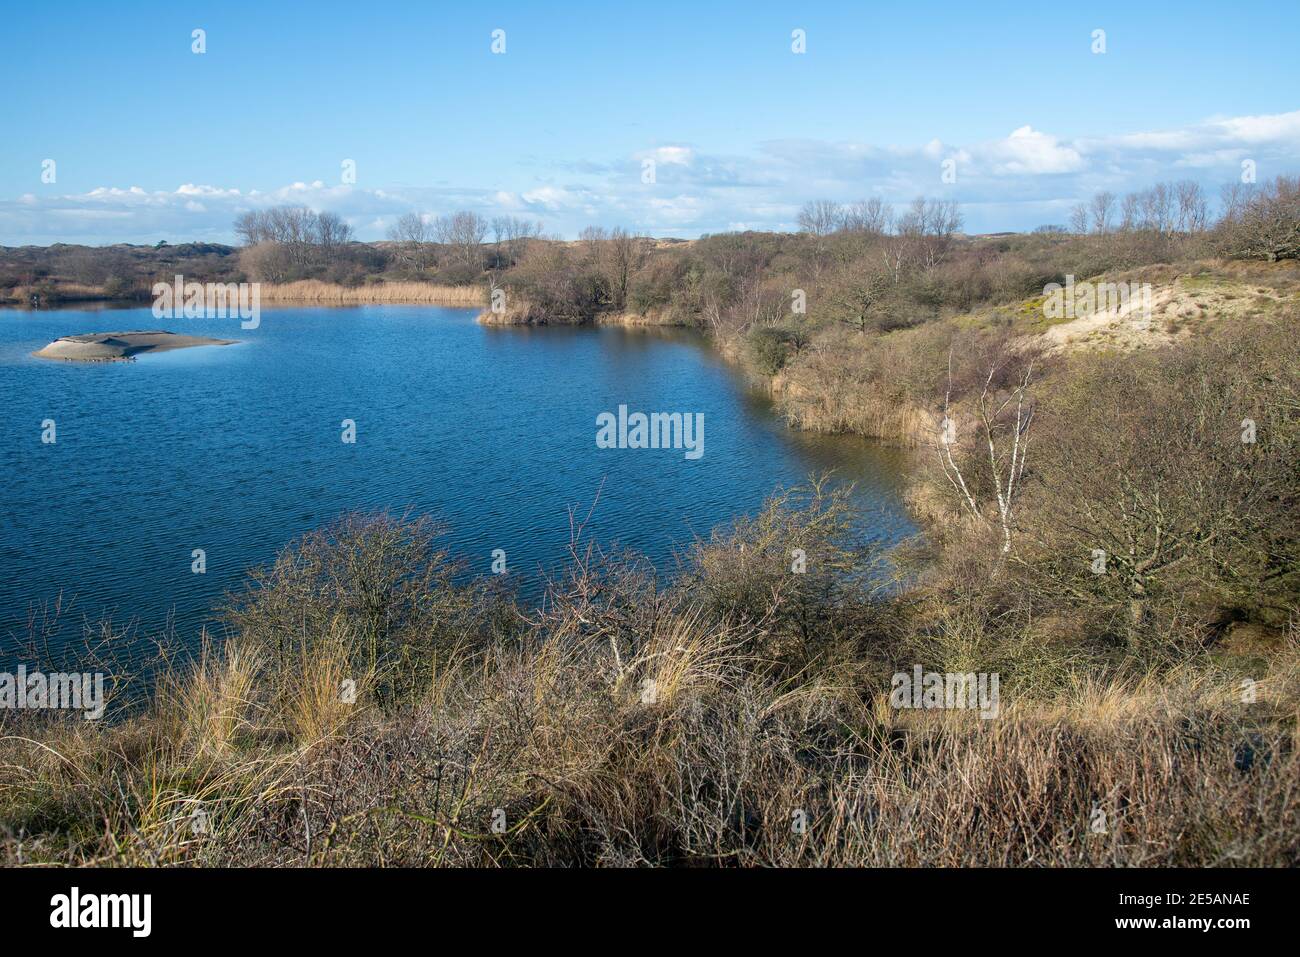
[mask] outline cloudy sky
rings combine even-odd
[[[707,3],[410,3],[353,3],[27,4],[7,9],[0,48],[5,148],[0,154],[0,244],[232,241],[231,220],[243,210],[288,202],[339,212],[364,240],[380,238],[394,218],[413,209],[434,215],[462,208],[541,219],[548,233],[570,238],[588,223],[683,237],[728,230],[792,228],[799,205],[811,198],[908,200],[919,194],[957,199],[970,232],[1011,230],[1067,221],[1069,207],[1101,188],[1120,193],[1162,180],[1195,179],[1214,190],[1253,163],[1260,179],[1300,171],[1300,4],[1229,8],[1220,3],[1084,4],[1067,12],[1036,4]]]

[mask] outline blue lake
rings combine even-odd
[[[352,509],[429,512],[448,526],[445,545],[475,573],[489,574],[493,549],[504,549],[511,578],[525,595],[537,593],[542,571],[563,563],[570,537],[570,509],[583,516],[600,495],[586,532],[602,545],[636,549],[670,572],[674,551],[741,514],[755,511],[771,491],[827,469],[856,484],[862,542],[893,543],[913,531],[901,504],[901,455],[854,437],[809,435],[791,431],[700,338],[686,331],[601,328],[488,328],[474,322],[475,310],[373,304],[354,308],[289,307],[264,310],[259,328],[243,331],[236,320],[156,320],[147,310],[0,311],[0,471],[5,495],[0,540],[0,649],[8,659],[26,641],[29,615],[63,596],[60,640],[105,616],[149,634],[171,623],[182,640],[195,639],[226,591],[240,588],[246,568],[269,561],[291,539]],[[81,364],[36,359],[29,353],[61,335],[160,328],[241,342],[141,356],[136,362]],[[694,461],[674,449],[599,449],[596,417],[621,405],[632,411],[703,413],[705,454]],[[55,420],[57,442],[41,443],[43,420]],[[193,550],[206,552],[206,574],[191,572]],[[344,419],[356,422],[356,443],[342,441]]]

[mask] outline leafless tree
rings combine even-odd
[[[1094,232],[1104,234],[1110,231],[1116,199],[1115,195],[1108,191],[1100,191],[1093,196],[1091,203],[1091,218]]]
[[[404,214],[390,227],[387,234],[389,239],[402,244],[399,255],[405,261],[421,271],[425,270],[434,263],[433,251],[429,245],[433,239],[433,228],[424,215],[418,211]]]
[[[912,202],[907,212],[897,220],[897,233],[911,253],[913,258],[925,269],[932,269],[944,260],[951,248],[954,234],[961,227],[962,217],[958,203],[950,200],[929,200],[919,196]]]
[[[1070,228],[1071,232],[1077,235],[1083,235],[1088,232],[1090,216],[1089,208],[1086,204],[1080,203],[1072,208],[1070,216]]]
[[[917,247],[912,237],[900,234],[886,237],[880,248],[880,258],[893,283],[899,283],[912,267],[916,259]]]
[[[1140,205],[1142,216],[1142,227],[1167,237],[1172,231],[1174,222],[1173,211],[1173,192],[1167,184],[1159,183],[1140,194]]]
[[[236,218],[234,226],[236,232],[248,247],[269,243],[283,247],[276,255],[280,259],[296,266],[304,266],[319,258],[322,251],[326,253],[351,241],[353,234],[352,227],[336,214],[329,212],[317,213],[306,207],[281,206],[262,210],[249,211]]]
[[[977,404],[978,426],[980,433],[976,441],[987,450],[988,477],[993,487],[1003,544],[1002,551],[1006,555],[1012,551],[1012,531],[1030,440],[1030,431],[1035,409],[1029,390],[1032,380],[1034,363],[1031,357],[1008,388],[998,388],[995,384],[1005,359],[991,361]],[[973,517],[981,523],[988,524],[984,510],[980,508],[953,452],[958,443],[952,405],[952,354],[949,350],[948,385],[944,400],[944,415],[938,440],[938,452],[941,468]]]
[[[1222,221],[1231,221],[1236,219],[1249,201],[1253,193],[1252,186],[1236,181],[1223,185],[1220,189],[1220,212]]]
[[[842,224],[845,231],[875,236],[885,235],[893,225],[893,208],[878,196],[870,199],[853,203],[844,210]]]
[[[485,218],[473,211],[459,211],[448,215],[438,217],[433,223],[434,235],[439,243],[451,247],[457,259],[469,267],[478,267],[482,265],[482,246],[490,226]]]
[[[1255,191],[1245,201],[1239,201],[1231,215],[1225,215],[1218,226],[1218,241],[1227,254],[1275,261],[1300,257],[1300,177],[1280,176]]]
[[[423,243],[431,241],[433,236],[432,228],[420,212],[411,212],[400,216],[387,232],[389,240],[406,243]]]
[[[253,246],[261,242],[272,239],[268,234],[264,214],[260,211],[248,211],[238,216],[234,223],[234,230],[245,246]]]
[[[348,223],[335,213],[329,212],[321,212],[316,219],[316,241],[323,247],[328,250],[352,241],[353,237],[353,229]]]
[[[506,239],[510,217],[500,216],[498,217],[493,217],[490,224],[493,236],[494,244],[496,248],[497,258],[500,259],[503,245]]]
[[[861,262],[854,262],[839,271],[830,282],[829,297],[836,313],[835,318],[862,333],[867,331],[881,306],[894,286],[888,262],[875,266]]]
[[[611,231],[605,244],[605,253],[604,257],[610,289],[612,303],[619,311],[626,307],[630,279],[642,260],[644,251],[641,241],[620,227]]]
[[[1135,193],[1129,193],[1124,196],[1120,206],[1120,214],[1119,229],[1124,232],[1129,232],[1137,228],[1140,220],[1140,196]]]
[[[541,237],[543,226],[541,222],[523,219],[512,216],[493,217],[491,227],[497,249],[498,260],[505,259],[509,265],[518,260],[527,241]]]
[[[608,240],[608,231],[603,227],[595,225],[590,225],[581,230],[578,237],[588,258],[594,260],[599,256],[601,244]]]
[[[1201,233],[1206,229],[1208,222],[1208,203],[1200,185],[1194,181],[1186,180],[1174,184],[1173,189],[1177,208],[1176,219],[1177,231],[1187,234]]]
[[[831,200],[815,200],[805,204],[798,214],[797,221],[801,230],[817,237],[826,237],[841,228],[843,221],[843,211],[841,205]]]

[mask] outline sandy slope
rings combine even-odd
[[[1231,276],[1211,275],[1180,275],[1171,282],[1153,283],[1149,314],[1133,301],[1114,311],[1103,311],[1050,327],[1042,336],[1043,343],[1053,351],[1095,348],[1128,349],[1173,342],[1195,333],[1206,324],[1222,320],[1275,314],[1300,304],[1300,296],[1290,284],[1273,285],[1250,281]]]

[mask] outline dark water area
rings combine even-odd
[[[57,643],[79,640],[84,626],[106,616],[145,635],[172,627],[179,640],[194,643],[226,592],[240,588],[249,567],[269,562],[288,541],[353,509],[429,513],[448,526],[443,544],[475,574],[490,574],[493,549],[504,549],[510,579],[526,597],[539,595],[543,572],[562,565],[570,542],[570,510],[584,517],[599,495],[585,533],[602,546],[635,549],[670,573],[675,551],[742,514],[754,512],[774,489],[834,468],[836,481],[856,483],[860,544],[892,544],[914,531],[901,504],[900,453],[854,437],[809,435],[792,431],[695,334],[679,330],[483,328],[472,310],[417,306],[267,308],[257,329],[243,330],[237,320],[156,320],[148,310],[0,311],[0,473],[4,487],[0,532],[0,670],[28,641],[29,616],[63,598]],[[156,329],[236,340],[240,343],[142,355],[134,362],[83,364],[34,359],[30,352],[65,334]],[[691,461],[682,449],[597,448],[597,416],[622,405],[632,412],[703,413],[703,456]],[[192,572],[193,550],[206,552],[206,573]],[[343,420],[355,421],[356,443],[342,442]],[[44,421],[54,420],[57,442],[42,443]]]

